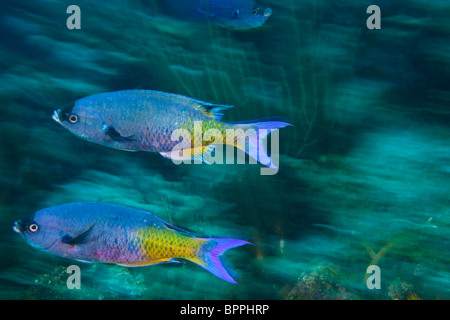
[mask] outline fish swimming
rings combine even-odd
[[[265,139],[272,130],[291,125],[282,121],[272,121],[237,123],[232,123],[221,121],[222,112],[232,106],[210,103],[175,94],[149,90],[124,90],[120,91],[96,94],[80,99],[64,108],[55,110],[52,118],[75,135],[88,141],[119,150],[159,152],[164,157],[175,160],[199,159],[207,163],[205,155],[210,155],[215,148],[227,145],[241,149],[252,158],[269,167],[273,168],[277,167],[267,154]],[[188,133],[191,140],[189,145],[184,148],[183,152],[173,152],[180,144],[180,138],[174,139],[173,135],[177,130],[183,130]],[[223,139],[205,140],[205,133],[211,131],[220,133]],[[236,137],[226,138],[228,132],[236,132]],[[247,137],[250,143],[244,144],[238,142]]]
[[[176,13],[179,16],[187,17],[193,19],[198,18],[202,16],[210,19],[217,24],[225,28],[233,30],[246,30],[258,28],[262,26],[272,14],[272,8],[261,8],[256,6],[255,0],[162,0],[162,5],[169,8],[170,12]]]
[[[176,259],[184,259],[196,263],[216,276],[231,283],[237,283],[223,265],[220,256],[229,249],[251,243],[243,240],[215,238],[198,238],[184,231],[165,222],[149,212],[124,206],[106,203],[94,202],[80,202],[60,205],[40,210],[31,216],[15,222],[13,230],[22,236],[31,245],[41,250],[60,256],[84,262],[99,262],[130,267],[136,267],[154,265],[162,263],[180,262]]]

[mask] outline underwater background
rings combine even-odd
[[[158,1],[91,1],[1,1],[0,7],[0,299],[431,299],[450,299],[450,50],[450,2],[443,0],[374,1],[258,0],[258,6],[272,8],[273,14],[261,28],[245,31],[229,30],[213,23],[173,14]],[[225,121],[240,121],[277,116],[286,118],[294,125],[280,130],[280,163],[277,175],[260,175],[261,165],[177,165],[155,153],[131,153],[110,149],[78,139],[51,119],[53,111],[89,94],[125,89],[150,89],[185,95],[196,99],[235,106],[224,114]],[[200,235],[242,238],[256,244],[227,251],[226,260],[239,274],[238,285],[227,283],[190,262],[138,268],[82,263],[43,253],[26,244],[11,228],[15,221],[48,206],[77,201],[105,201],[149,210],[162,219]],[[81,290],[68,290],[66,267],[74,264],[81,267]],[[81,8],[81,30],[68,30],[66,7],[74,4]],[[374,4],[381,8],[381,30],[368,30],[366,7]],[[381,271],[381,289],[367,289],[368,266],[377,264]]]

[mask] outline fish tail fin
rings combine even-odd
[[[249,142],[247,148],[245,145],[247,144],[234,145],[239,149],[246,153],[249,157],[254,159],[266,166],[272,168],[278,168],[278,164],[268,155],[267,150],[267,143],[266,139],[271,132],[288,126],[292,126],[292,124],[276,119],[268,119],[267,121],[263,121],[248,123],[240,123],[236,124],[236,127],[245,130],[251,129],[255,130],[245,134],[249,137]]]
[[[205,238],[200,238],[198,239],[207,241],[202,247],[198,256],[189,260],[199,265],[216,276],[228,282],[236,284],[237,283],[229,273],[235,273],[231,267],[221,260],[220,256],[228,250],[237,247],[252,243],[242,240],[235,239]]]

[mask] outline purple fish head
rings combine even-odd
[[[12,229],[21,236],[32,246],[38,249],[53,253],[62,256],[69,256],[73,255],[74,245],[74,240],[81,235],[89,233],[92,227],[95,223],[88,216],[80,218],[76,218],[76,213],[80,211],[79,206],[75,205],[73,206],[61,205],[40,210],[33,215],[16,221]]]
[[[103,129],[104,123],[104,119],[100,112],[97,109],[95,105],[92,105],[81,99],[70,105],[54,111],[52,118],[73,134],[83,139],[101,144],[105,139],[105,133]]]
[[[120,118],[114,109],[115,103],[109,93],[104,93],[91,96],[78,100],[74,103],[63,108],[54,111],[52,118],[70,132],[78,137],[91,142],[116,149],[132,151],[136,151],[138,147],[137,141],[133,135],[122,135],[121,131],[126,131],[126,128],[116,127],[115,126]]]
[[[31,216],[16,221],[13,227],[13,230],[24,238],[29,244],[38,249],[43,250],[50,250],[57,243],[60,238],[61,229],[57,221],[54,220],[51,215],[41,212],[39,212]]]

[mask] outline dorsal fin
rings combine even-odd
[[[186,235],[192,237],[196,237],[188,231],[180,228],[171,224],[167,222],[150,212],[146,211],[143,211],[152,219],[149,223],[150,228],[151,227],[155,227],[164,228],[172,231],[178,233]]]
[[[212,118],[216,120],[220,120],[221,119],[223,115],[223,111],[234,107],[230,105],[213,104],[211,103],[206,103],[202,102],[202,104],[198,105],[197,108],[204,114],[208,117]]]
[[[172,231],[177,233],[180,234],[191,237],[196,237],[193,234],[186,230],[184,230],[180,228],[175,226],[168,223],[165,223],[165,228]]]

